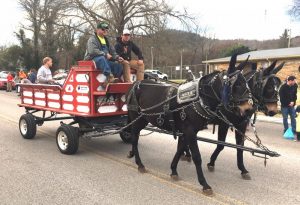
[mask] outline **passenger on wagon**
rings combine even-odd
[[[144,79],[144,67],[143,56],[141,51],[131,40],[130,42],[131,35],[130,31],[126,28],[120,38],[118,38],[115,47],[117,54],[121,56],[121,57],[125,60],[121,62],[123,66],[123,71],[124,81],[127,82],[131,82],[130,79],[130,68],[136,69],[137,71],[137,81],[140,81]],[[131,55],[131,50],[138,58],[138,60],[132,60]]]
[[[36,83],[37,78],[37,74],[36,69],[32,68],[30,71],[30,73],[28,75],[28,81],[29,79],[31,83]]]
[[[52,66],[52,59],[49,57],[45,57],[43,60],[43,64],[39,69],[37,75],[37,83],[44,84],[52,84],[54,83],[54,79],[52,79],[52,74],[50,69]]]
[[[87,60],[92,60],[96,63],[96,68],[102,71],[102,72],[106,77],[106,81],[104,85],[102,86],[106,86],[107,83],[112,83],[115,79],[113,78],[117,77],[117,78],[121,77],[122,73],[122,68],[121,64],[112,61],[123,61],[123,59],[122,58],[118,56],[113,47],[111,47],[107,37],[106,36],[108,33],[109,28],[108,24],[104,22],[100,22],[97,26],[96,30],[95,35],[91,36],[88,41],[87,43],[87,47],[84,59]]]

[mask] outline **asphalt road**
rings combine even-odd
[[[179,162],[178,172],[181,180],[176,182],[170,181],[170,164],[176,149],[177,142],[170,136],[156,133],[140,138],[139,147],[141,158],[148,171],[145,175],[139,173],[133,159],[127,159],[126,156],[131,147],[121,141],[118,135],[89,139],[81,139],[79,150],[75,155],[70,156],[61,154],[56,147],[55,138],[55,133],[59,125],[58,121],[45,123],[42,127],[38,127],[37,137],[32,140],[26,140],[21,137],[18,128],[19,117],[24,113],[24,109],[17,106],[19,100],[15,93],[0,92],[0,204],[154,204],[286,204],[300,204],[300,142],[289,141],[282,138],[282,126],[278,124],[258,122],[257,127],[260,136],[264,144],[270,149],[280,153],[282,157],[269,159],[265,168],[262,159],[254,157],[249,153],[244,154],[245,167],[250,171],[252,180],[246,181],[242,179],[236,165],[236,151],[231,148],[225,148],[216,163],[215,172],[211,173],[207,170],[206,165],[216,145],[199,142],[200,151],[202,155],[204,175],[214,191],[214,195],[209,197],[202,194],[202,189],[197,181],[195,168],[193,163]],[[200,136],[216,139],[210,129],[199,133]],[[234,137],[230,131],[227,142],[234,142]],[[246,144],[255,147],[250,142]]]

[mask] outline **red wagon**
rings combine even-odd
[[[125,95],[132,83],[118,83],[108,84],[104,90],[102,85],[106,77],[96,69],[92,61],[79,61],[77,66],[72,67],[65,82],[62,86],[58,85],[36,84],[20,84],[21,92],[21,103],[18,105],[25,108],[26,113],[20,117],[19,124],[19,129],[22,136],[27,139],[35,138],[37,126],[41,126],[46,121],[62,120],[71,119],[70,123],[66,124],[62,122],[56,133],[56,139],[57,145],[60,151],[65,154],[74,154],[78,150],[79,140],[79,136],[95,136],[108,135],[126,125],[127,121],[127,107],[125,101]],[[129,142],[130,138],[127,132],[121,131],[120,136],[124,142]],[[43,113],[39,116],[35,114],[39,112]]]

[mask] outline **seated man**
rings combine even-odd
[[[54,83],[54,79],[52,79],[52,74],[50,69],[52,66],[52,59],[49,57],[45,57],[43,60],[43,64],[39,69],[37,75],[37,83],[44,84],[52,84]],[[31,83],[29,80],[28,81]]]
[[[130,31],[126,28],[123,32],[123,33],[116,43],[115,47],[117,54],[123,58],[124,59],[121,63],[123,64],[124,81],[127,82],[131,82],[130,79],[130,67],[136,69],[137,71],[137,81],[140,81],[144,79],[144,69],[143,56],[141,50],[131,41],[130,40]],[[139,60],[132,60],[131,57],[131,51],[132,51],[137,55],[138,59]]]
[[[87,43],[87,47],[85,55],[84,60],[92,60],[96,63],[96,68],[102,71],[102,72],[106,77],[106,82],[104,85],[105,87],[107,83],[110,83],[114,81],[114,77],[118,77],[117,78],[121,77],[122,73],[122,67],[119,63],[113,62],[111,61],[116,60],[122,61],[123,59],[118,56],[117,55],[114,49],[110,45],[107,37],[106,36],[108,33],[108,24],[104,22],[100,22],[97,26],[96,32],[95,35],[91,36],[88,41]]]

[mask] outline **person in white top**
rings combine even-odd
[[[50,84],[54,83],[54,79],[52,79],[52,74],[50,69],[52,66],[52,59],[49,57],[45,57],[43,60],[43,64],[39,69],[37,75],[37,82],[43,84]]]

